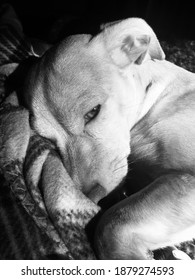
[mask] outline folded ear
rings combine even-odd
[[[161,60],[165,59],[165,55],[155,34],[152,29],[143,19],[137,18],[131,18],[119,22],[119,21],[101,26],[103,32],[98,36],[102,37],[104,43],[106,48],[110,55],[114,63],[120,67],[124,67],[132,63],[141,64],[144,60],[149,59],[157,59]]]

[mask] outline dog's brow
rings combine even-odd
[[[86,90],[80,93],[80,95],[78,95],[76,102],[83,106],[83,105],[87,107],[91,106],[93,104],[95,107],[96,103],[98,103],[102,104],[107,99],[107,95],[102,91],[102,89],[93,90],[93,92],[89,90]]]

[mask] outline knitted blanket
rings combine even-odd
[[[80,190],[76,189],[63,164],[53,143],[37,134],[31,125],[31,116],[29,111],[22,106],[20,91],[28,63],[35,55],[31,45],[24,36],[21,24],[12,8],[5,4],[0,12],[0,259],[96,259],[89,239],[93,234],[93,222],[100,208],[86,197]],[[168,59],[195,72],[195,64],[190,62],[194,59],[194,42],[174,48],[163,41],[163,48],[169,50]],[[194,258],[195,256],[194,242],[186,242],[178,247]],[[186,57],[182,55],[190,44],[191,48]],[[159,250],[157,259],[162,257],[164,250]],[[52,200],[53,196],[58,203],[53,205]],[[177,57],[181,57],[178,63]]]

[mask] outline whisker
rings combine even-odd
[[[121,158],[121,159],[117,161],[117,164],[121,163],[121,160],[122,162],[125,158],[128,162],[128,155],[125,155],[125,156]]]
[[[112,171],[115,172],[127,166],[125,163],[124,165],[120,166],[117,168]]]

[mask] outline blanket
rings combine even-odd
[[[95,204],[90,200],[79,190],[75,186],[62,163],[55,144],[37,134],[32,125],[31,114],[22,104],[21,96],[22,84],[27,70],[31,62],[36,56],[31,44],[25,36],[21,24],[12,8],[8,5],[4,5],[0,13],[0,129],[0,259],[96,259],[91,240],[93,233],[95,219],[101,211],[100,207]],[[195,255],[194,242],[181,243],[179,247],[194,259]],[[164,49],[174,50],[168,59],[174,61],[176,52],[182,52],[183,48],[174,48],[164,43]],[[185,60],[188,66],[192,65],[189,61],[192,57],[191,52]],[[160,250],[156,253],[157,258],[162,258],[164,250]],[[58,203],[53,205],[52,201],[53,195]]]

